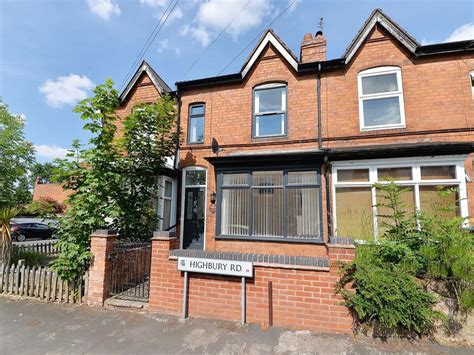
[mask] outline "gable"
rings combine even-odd
[[[242,67],[241,72],[242,80],[246,76],[258,60],[262,53],[266,50],[267,46],[271,44],[270,48],[275,52],[281,55],[294,70],[298,72],[298,60],[294,55],[273,32],[272,30],[268,30],[261,40]]]
[[[123,91],[120,95],[120,100],[122,103],[126,99],[136,86],[141,84],[143,85],[145,81],[151,82],[160,94],[161,95],[172,92],[171,88],[166,84],[163,80],[151,67],[146,61],[143,61],[138,69]]]
[[[414,55],[419,44],[416,40],[397,24],[387,16],[379,9],[376,9],[364,24],[346,50],[343,55],[346,65],[352,59],[362,45],[368,38],[370,34],[377,34],[376,26],[380,26],[391,35],[403,46]]]

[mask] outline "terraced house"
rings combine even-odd
[[[403,196],[407,206],[424,211],[452,202],[458,207],[451,213],[466,217],[474,214],[473,151],[474,131],[474,42],[466,41],[421,46],[414,38],[380,10],[374,10],[340,58],[326,59],[326,39],[322,33],[305,34],[297,57],[271,29],[265,33],[238,73],[177,83],[178,123],[183,133],[182,142],[164,175],[159,214],[163,219],[162,230],[173,231],[154,239],[150,285],[150,310],[229,319],[246,319],[251,322],[338,332],[350,332],[352,319],[334,294],[334,286],[339,277],[333,261],[353,259],[354,250],[347,237],[358,240],[376,238],[382,231],[376,206],[381,198],[372,184],[390,179],[409,188]],[[188,256],[215,259],[253,261],[254,277],[241,287],[235,277],[194,274],[190,280],[178,270],[177,258]],[[170,89],[145,62],[122,96],[125,111],[135,102],[153,100]],[[457,188],[457,195],[439,197],[438,189]],[[247,297],[240,300],[240,289]]]
[[[450,198],[458,202],[458,210],[453,212],[465,217],[474,213],[472,157],[474,117],[473,83],[474,57],[474,41],[467,41],[423,46],[380,10],[375,10],[354,38],[341,58],[327,60],[326,55],[326,40],[321,32],[304,35],[299,58],[288,49],[272,30],[268,30],[237,74],[177,83],[180,106],[180,121],[185,141],[179,151],[179,165],[182,172],[181,246],[185,248],[255,252],[283,252],[290,255],[321,255],[325,253],[324,244],[335,237],[376,238],[380,228],[375,205],[380,202],[373,184],[384,179],[394,180],[410,189],[403,197],[408,205],[424,211],[445,203],[437,193],[437,187],[458,187],[459,194]]]

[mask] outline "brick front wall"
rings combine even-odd
[[[350,333],[352,329],[352,319],[345,307],[339,304],[340,298],[334,294],[334,287],[339,278],[337,269],[334,265],[334,261],[351,261],[354,256],[354,250],[351,245],[329,247],[328,253],[332,265],[329,270],[323,271],[264,267],[254,266],[254,278],[248,279],[246,287],[246,317],[248,322],[268,326],[271,319],[273,325],[297,329],[307,329],[337,333]],[[222,319],[236,321],[241,320],[241,278],[190,273],[189,278],[188,309],[189,316]],[[184,279],[183,273],[177,270],[177,261],[169,258],[169,250],[178,247],[178,241],[174,239],[169,241],[153,240],[149,309],[153,312],[181,315],[182,310]],[[273,312],[269,316],[269,282],[272,282],[273,298],[272,306]]]

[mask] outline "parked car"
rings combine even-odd
[[[55,229],[50,227],[46,224],[42,223],[38,223],[12,223],[11,225],[12,239],[21,242],[25,241],[28,238],[35,238],[46,239],[50,238],[54,235]]]

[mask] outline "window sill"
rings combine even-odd
[[[401,124],[399,125],[380,126],[363,127],[359,130],[362,132],[380,131],[389,130],[402,129],[406,129],[406,125]]]
[[[313,244],[318,244],[323,245],[325,244],[324,240],[320,237],[316,238],[296,238],[286,237],[274,237],[252,236],[254,237],[240,236],[219,235],[214,237],[217,240],[230,240],[252,242],[252,241],[265,242],[283,242],[290,243]]]

